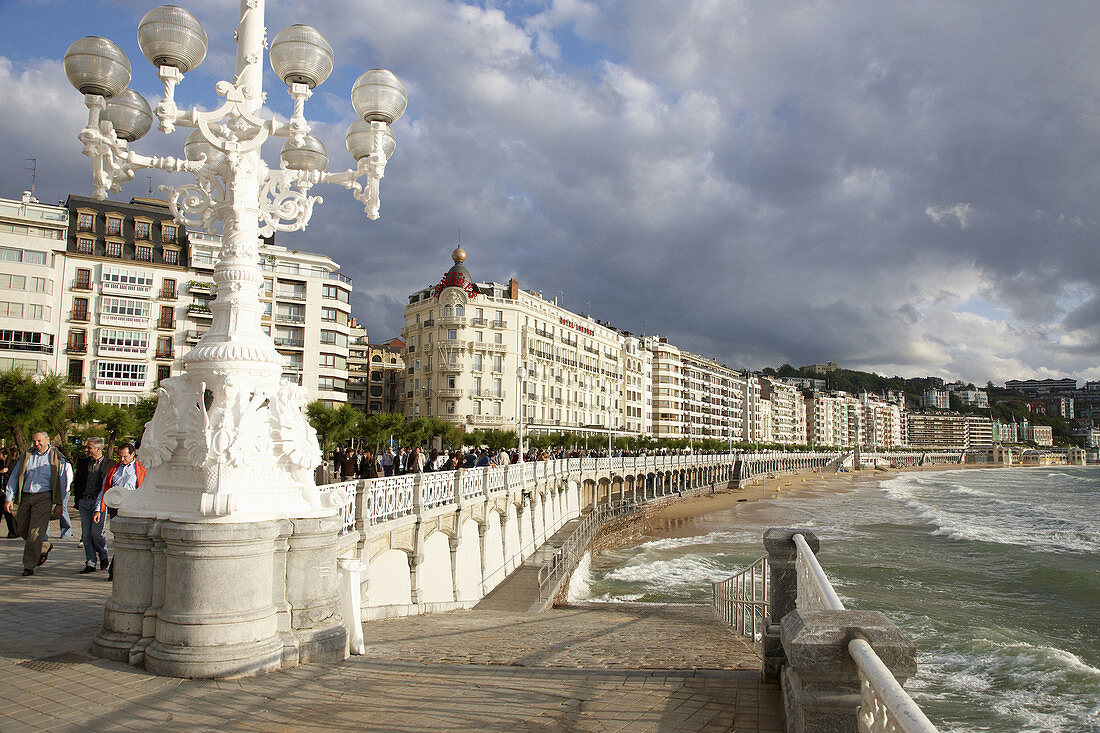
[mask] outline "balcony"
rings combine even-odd
[[[100,325],[117,325],[131,327],[147,328],[149,324],[149,314],[142,314],[142,315],[101,312],[99,316]]]
[[[436,324],[435,323],[434,319],[426,319],[423,323],[424,328],[425,327],[432,327]]]
[[[70,315],[70,322],[86,323],[89,322],[89,314],[86,309],[80,310],[73,309]]]
[[[100,283],[101,292],[108,295],[112,294],[133,297],[150,297],[152,293],[152,284],[125,283],[102,279]]]
[[[273,339],[274,343],[276,347],[295,348],[299,349],[304,348],[304,340],[287,338],[277,338],[279,337]]]
[[[53,354],[53,345],[30,343],[20,341],[0,340],[0,349],[20,351],[35,352]]]
[[[177,290],[174,288],[170,288],[162,287],[159,298],[163,300],[177,300]]]
[[[157,321],[156,328],[163,330],[174,330],[176,325],[174,320],[161,319]]]
[[[283,365],[283,372],[291,372],[298,373],[303,371],[303,364],[298,362],[289,362]]]
[[[480,317],[476,317],[472,319],[472,325],[476,327],[484,327],[488,325],[487,319]]]
[[[505,320],[493,320],[490,324],[490,328],[499,328],[501,329],[506,328],[507,324]]]
[[[212,318],[212,313],[210,307],[206,305],[192,303],[188,307],[188,315],[198,318]]]
[[[104,378],[96,376],[95,381],[95,389],[101,389],[106,388],[118,390],[137,391],[144,391],[146,387],[144,378],[140,379],[114,378]]]
[[[215,290],[215,286],[213,282],[193,281],[188,282],[188,289],[190,293],[201,295],[213,295]]]
[[[462,327],[466,326],[466,318],[463,316],[440,316],[439,320],[440,326],[457,326]]]
[[[155,353],[155,359],[166,359],[170,360],[175,358],[172,350],[165,350],[157,349]]]
[[[443,349],[458,349],[462,350],[466,349],[469,344],[468,341],[456,339],[440,339],[438,342],[438,346]]]
[[[306,293],[298,291],[289,291],[281,290],[276,293],[276,299],[287,300],[306,301]]]
[[[447,373],[460,372],[464,371],[465,367],[464,362],[456,361],[454,362],[443,362],[438,366],[439,371]]]
[[[441,388],[437,390],[438,397],[451,397],[456,398],[464,396],[464,390],[456,388]]]
[[[185,338],[188,343],[197,343],[204,333],[196,330],[190,330],[185,333]]]
[[[90,279],[78,278],[73,281],[71,288],[72,291],[90,292],[92,288]]]
[[[302,315],[283,313],[276,313],[273,319],[278,323],[305,324],[305,317]]]
[[[87,353],[87,343],[69,343],[66,347],[66,354],[82,355]]]
[[[467,414],[467,422],[471,424],[489,424],[493,425],[502,424],[505,422],[504,416],[496,415],[481,415]]]

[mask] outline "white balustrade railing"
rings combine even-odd
[[[413,493],[416,474],[408,474],[401,476],[386,477],[365,481],[364,502],[364,515],[374,524],[409,515],[413,512]]]
[[[356,514],[356,490],[358,482],[353,480],[318,487],[318,491],[324,496],[342,492],[343,496],[340,502],[339,510],[342,521],[342,525],[339,535],[344,535],[355,530]]]
[[[506,468],[503,466],[489,467],[486,472],[487,474],[487,484],[489,493],[501,492],[505,490],[505,474]]]
[[[421,474],[419,483],[420,503],[423,508],[433,508],[455,502],[455,472],[432,472]]]
[[[472,470],[469,470],[460,472],[459,483],[459,494],[463,500],[469,500],[484,495],[485,489],[485,476],[483,472]]]
[[[936,733],[936,729],[908,694],[865,639],[855,638],[847,646],[859,672],[861,691],[861,701],[857,716],[860,733]],[[817,610],[821,609],[844,610],[843,605],[802,534],[794,534],[793,539],[797,549],[796,563],[798,580],[796,606],[803,610]]]

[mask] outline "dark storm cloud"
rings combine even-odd
[[[269,9],[271,28],[307,19],[329,34],[342,66],[312,102],[335,165],[351,165],[341,143],[350,115],[345,96],[357,66],[392,67],[410,88],[410,112],[396,127],[399,147],[382,184],[382,220],[370,223],[343,191],[329,189],[309,228],[279,242],[332,255],[356,281],[355,313],[377,340],[397,333],[407,294],[438,280],[460,235],[476,278],[505,281],[511,276],[548,297],[565,290],[566,305],[635,332],[661,333],[677,344],[739,367],[825,361],[899,374],[936,374],[976,381],[1069,373],[1098,379],[1096,191],[1100,190],[1100,54],[1096,46],[1100,9],[1095,3],[959,2],[893,4],[813,2],[655,1],[454,3],[441,0],[330,0]],[[0,64],[0,92],[36,105],[29,124],[0,121],[5,150],[43,151],[55,197],[87,189],[87,162],[77,154],[81,106],[53,61],[11,57]],[[2,161],[9,196],[18,195],[18,164]],[[227,19],[224,3],[204,2],[194,10]],[[270,90],[269,105],[286,114],[283,90]],[[226,43],[208,63],[229,63]]]

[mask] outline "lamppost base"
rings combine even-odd
[[[93,654],[144,668],[153,674],[190,678],[220,678],[248,676],[300,664],[343,660],[347,655],[347,633],[338,609],[336,538],[343,521],[337,516],[244,523],[193,523],[118,516],[111,527],[117,541],[113,595],[106,605],[103,630],[93,639]]]

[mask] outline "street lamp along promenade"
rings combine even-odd
[[[115,580],[92,651],[100,656],[141,666],[154,673],[195,679],[247,675],[302,663],[342,660],[347,654],[348,632],[359,624],[360,566],[356,559],[337,560],[342,521],[337,512],[350,498],[339,490],[320,492],[311,473],[322,458],[316,437],[303,412],[307,390],[280,380],[284,360],[261,325],[259,236],[304,228],[320,198],[310,191],[324,181],[346,186],[364,204],[370,219],[378,216],[378,185],[395,142],[389,125],[403,113],[407,99],[401,82],[387,70],[368,71],[357,79],[350,95],[359,119],[349,129],[346,143],[358,166],[343,172],[325,172],[329,156],[304,119],[304,103],[332,69],[332,49],[320,33],[308,26],[293,26],[275,36],[270,45],[271,66],[287,85],[295,107],[288,123],[263,117],[264,0],[240,0],[235,76],[215,86],[224,103],[212,112],[178,110],[175,87],[206,56],[206,35],[198,21],[181,7],[161,6],[147,13],[138,26],[139,47],[157,69],[165,91],[154,112],[139,95],[128,90],[130,62],[113,42],[93,37],[74,42],[66,54],[64,69],[89,108],[89,122],[79,137],[93,163],[93,193],[101,199],[146,167],[192,175],[194,182],[165,188],[176,220],[212,232],[221,224],[222,246],[213,276],[217,289],[211,328],[183,358],[184,374],[162,381],[155,413],[145,430],[139,456],[148,470],[138,491],[108,490],[105,500],[120,511],[113,521]],[[128,147],[150,129],[154,117],[165,134],[177,127],[195,128],[183,147],[184,158],[142,156]],[[283,139],[280,169],[270,169],[259,148],[271,137]],[[337,578],[348,609],[342,619]]]
[[[404,113],[407,100],[404,86],[392,72],[378,69],[361,74],[351,90],[351,101],[358,117],[347,132],[346,145],[358,166],[347,171],[325,172],[329,160],[324,144],[312,134],[304,115],[305,102],[333,69],[333,53],[328,41],[310,25],[294,25],[278,33],[270,43],[270,63],[293,99],[293,114],[287,122],[259,116],[263,104],[264,0],[241,0],[237,32],[236,74],[215,86],[224,103],[215,111],[180,110],[175,101],[176,86],[206,57],[207,36],[199,21],[185,9],[168,5],[153,9],[138,23],[138,44],[163,83],[163,97],[153,111],[141,96],[128,88],[131,63],[115,43],[100,37],[85,37],[68,48],[64,63],[68,79],[84,95],[90,118],[78,137],[93,162],[93,194],[101,200],[146,167],[193,175],[194,183],[159,187],[168,193],[170,208],[179,222],[215,233],[220,222],[223,243],[213,276],[217,289],[211,328],[183,359],[185,374],[162,381],[156,413],[146,429],[140,456],[149,473],[143,488],[135,492],[109,491],[106,500],[125,515],[187,521],[247,521],[333,514],[339,495],[324,500],[314,485],[312,470],[322,460],[315,433],[303,414],[306,389],[281,382],[283,359],[261,326],[259,236],[304,229],[321,197],[311,194],[316,183],[342,184],[364,203],[368,218],[379,217],[379,183],[396,143],[390,125]],[[183,158],[143,156],[129,147],[150,130],[154,117],[164,134],[178,127],[195,128],[183,146]],[[260,155],[260,147],[271,138],[283,139],[280,169],[270,169]]]

